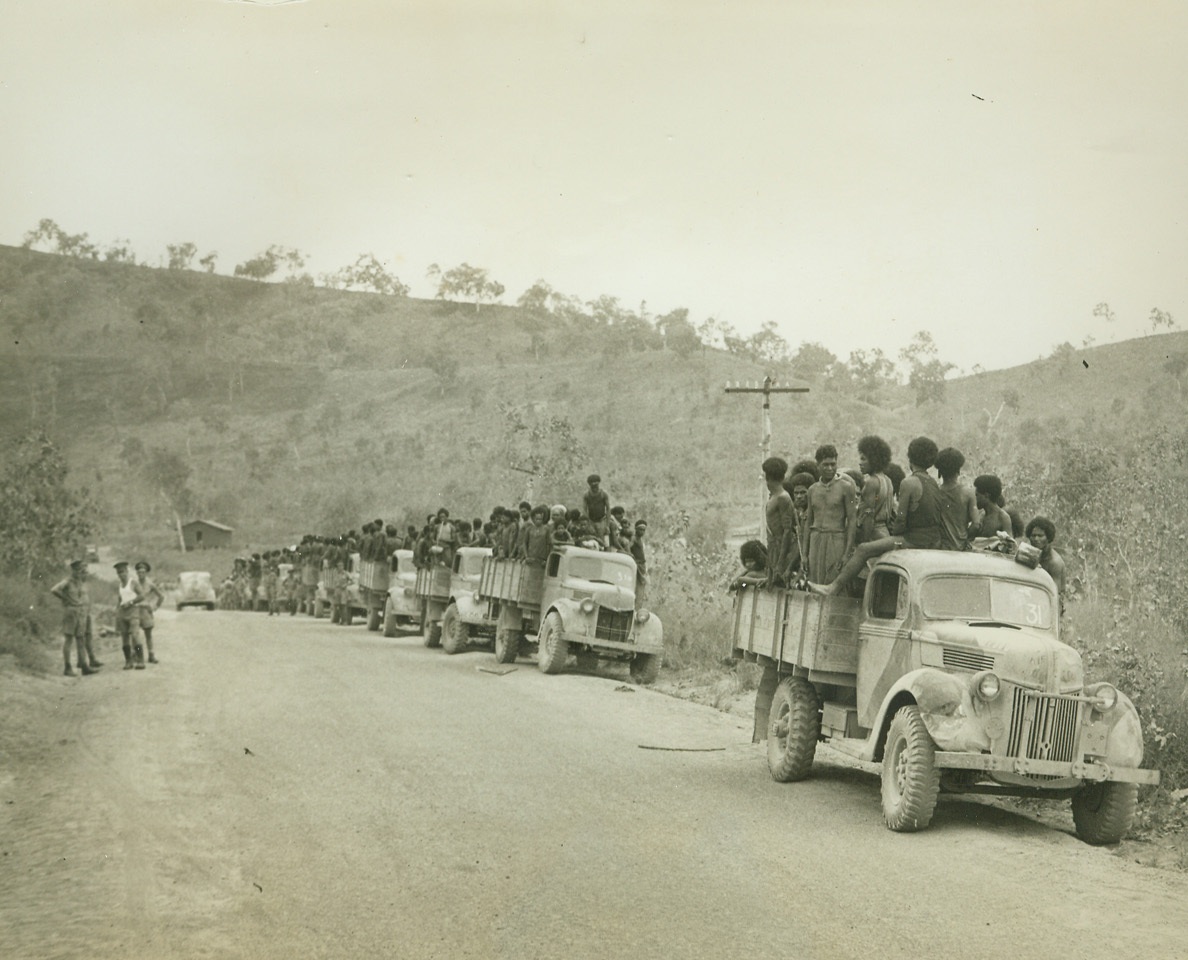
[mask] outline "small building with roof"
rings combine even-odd
[[[231,547],[233,528],[213,521],[198,519],[182,524],[181,530],[186,551],[214,548]]]

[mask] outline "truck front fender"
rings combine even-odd
[[[909,699],[918,706],[928,733],[941,750],[959,752],[979,752],[990,749],[991,744],[984,720],[979,717],[965,676],[947,673],[934,668],[924,667],[904,674],[889,690],[883,702],[875,729],[881,731],[891,718],[891,712],[898,709]]]
[[[643,623],[637,618],[634,624],[634,637],[637,647],[646,652],[663,652],[663,626],[658,616],[649,612],[648,618]]]
[[[486,602],[477,600],[475,592],[471,591],[461,591],[454,596],[451,601],[456,605],[459,616],[464,622],[475,623],[486,619],[487,606]]]
[[[1083,753],[1096,757],[1100,757],[1110,766],[1139,768],[1144,754],[1144,747],[1141,723],[1137,710],[1130,699],[1119,689],[1116,705],[1104,714],[1094,709],[1089,713],[1083,727],[1081,744]],[[1086,687],[1086,693],[1093,691],[1096,685],[1091,684]]]

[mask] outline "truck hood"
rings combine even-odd
[[[967,667],[978,670],[991,668],[1001,679],[1053,693],[1079,692],[1084,686],[1083,662],[1080,653],[1048,632],[1025,627],[1015,629],[1008,627],[976,626],[960,621],[930,621],[921,634],[926,639],[930,633],[943,648],[946,665]]]
[[[616,611],[633,610],[635,605],[634,591],[608,583],[592,581],[571,577],[562,580],[562,586],[572,592],[572,597],[579,601],[588,597],[593,599],[599,606]]]

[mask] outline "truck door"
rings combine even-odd
[[[908,612],[908,581],[901,572],[893,569],[878,569],[873,572],[864,597],[864,615],[859,628],[857,689],[858,723],[868,729],[875,723],[878,711],[886,694],[896,680],[911,669],[909,634],[906,623]]]

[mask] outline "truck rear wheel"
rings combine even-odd
[[[568,643],[563,637],[562,623],[560,615],[554,611],[547,615],[541,627],[539,636],[538,667],[545,674],[555,674],[561,672],[565,665],[568,655]]]
[[[469,640],[467,626],[460,618],[456,605],[452,602],[444,612],[441,628],[442,648],[449,655],[460,653],[465,649]]]
[[[1072,797],[1071,804],[1077,837],[1091,845],[1113,844],[1119,842],[1127,833],[1132,825],[1136,813],[1138,788],[1137,784],[1119,782],[1102,782],[1085,786]]]
[[[353,609],[349,601],[340,605],[339,612],[339,624],[345,626],[351,626],[353,622]]]
[[[514,663],[519,654],[521,636],[519,632],[501,626],[496,628],[494,651],[497,662],[505,664]]]
[[[440,646],[441,642],[441,629],[440,622],[431,622],[428,618],[428,603],[422,604],[422,633],[424,645],[429,648],[435,648]]]
[[[887,827],[896,832],[914,832],[928,827],[935,809],[939,788],[939,771],[934,764],[935,746],[926,728],[918,706],[912,704],[903,707],[896,713],[889,730],[885,747],[881,780],[883,814]]]
[[[767,751],[769,771],[776,782],[791,782],[804,779],[810,773],[820,732],[820,703],[815,688],[803,677],[787,677],[779,683],[773,695],[767,730]]]
[[[657,679],[661,663],[661,656],[657,654],[637,653],[630,663],[629,667],[631,679],[638,684],[643,685],[651,684]]]
[[[316,599],[313,604],[312,615],[315,618],[322,618],[325,614],[325,602],[319,599]]]
[[[378,608],[370,607],[368,610],[367,631],[375,632],[379,630],[381,626],[381,612]]]
[[[398,627],[395,615],[393,614],[390,602],[386,602],[383,617],[383,635],[388,638],[392,638],[396,636],[398,631]]]

